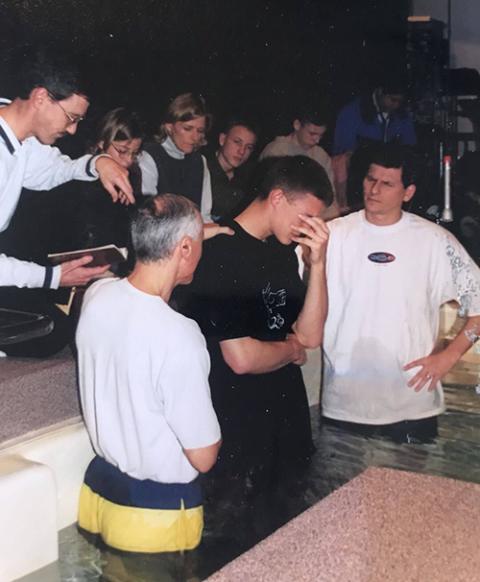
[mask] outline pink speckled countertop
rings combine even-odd
[[[370,468],[318,503],[210,577],[209,582],[429,582],[480,582],[480,485],[442,478],[388,469]]]

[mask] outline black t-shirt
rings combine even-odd
[[[236,231],[234,236],[220,235],[205,242],[203,255],[191,285],[184,289],[180,297],[181,311],[198,322],[206,338],[211,360],[210,384],[214,406],[221,426],[224,441],[220,460],[232,461],[238,467],[248,458],[253,463],[265,463],[264,455],[270,455],[273,449],[288,457],[310,453],[311,439],[308,405],[300,367],[290,364],[270,373],[237,375],[224,361],[220,347],[221,341],[249,336],[262,341],[282,341],[290,331],[303,305],[305,288],[298,274],[298,262],[293,246],[282,246],[273,236],[264,242],[250,235],[233,221],[227,223]]]

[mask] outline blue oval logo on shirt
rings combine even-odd
[[[368,255],[368,259],[373,262],[382,264],[389,263],[390,263],[396,260],[396,258],[393,254],[386,252],[375,252]]]

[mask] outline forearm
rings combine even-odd
[[[98,174],[95,166],[97,157],[86,155],[74,160],[65,155],[62,155],[58,148],[47,146],[38,146],[41,150],[36,150],[42,154],[35,158],[29,159],[24,180],[24,186],[34,190],[47,190],[74,179],[83,180],[94,180],[98,178]]]
[[[324,327],[328,309],[328,297],[325,268],[325,263],[322,261],[311,266],[308,275],[308,285],[304,305],[293,327],[295,333],[299,342],[306,348],[315,348],[322,344]]]
[[[217,460],[218,454],[222,442],[220,439],[219,441],[209,446],[196,449],[184,449],[184,452],[191,465],[198,471],[202,473],[208,472],[213,466]]]
[[[30,262],[20,260],[0,254],[0,286],[10,286],[34,288],[58,288],[61,274],[60,266],[47,268],[43,266]]]
[[[462,356],[477,340],[480,336],[480,316],[468,317],[464,326],[444,350],[445,355],[448,355],[452,360],[455,364]]]
[[[228,366],[237,374],[259,374],[271,372],[281,368],[297,359],[298,354],[293,343],[287,340],[278,342],[262,341],[249,337],[245,337],[232,340],[226,340],[220,343],[220,345],[223,357]]]

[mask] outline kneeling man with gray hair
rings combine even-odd
[[[132,239],[137,261],[129,278],[101,280],[92,285],[86,293],[77,332],[80,392],[84,418],[96,455],[87,470],[80,497],[79,526],[91,533],[100,534],[105,543],[120,550],[140,552],[159,552],[192,549],[200,543],[203,526],[203,510],[198,473],[208,471],[215,463],[220,445],[220,430],[212,405],[208,380],[210,362],[204,339],[196,323],[171,309],[167,303],[175,286],[191,281],[202,251],[202,219],[194,204],[184,197],[167,194],[150,198],[138,211],[132,223]]]

